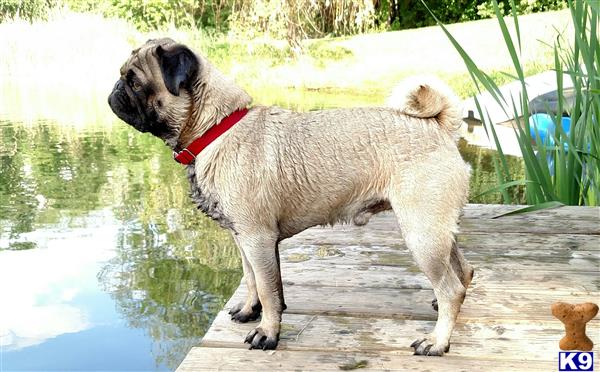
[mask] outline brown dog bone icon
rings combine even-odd
[[[591,351],[593,347],[593,343],[591,339],[587,337],[585,332],[586,328],[586,323],[595,317],[599,309],[598,305],[591,303],[586,303],[574,305],[562,302],[556,302],[551,307],[552,314],[562,322],[564,323],[566,335],[560,340],[559,344],[560,350],[572,350]]]

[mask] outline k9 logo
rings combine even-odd
[[[593,352],[559,352],[559,371],[593,371]]]

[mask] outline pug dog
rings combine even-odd
[[[350,222],[362,226],[376,213],[391,209],[397,218],[405,243],[418,266],[430,280],[437,300],[438,320],[432,333],[412,343],[415,354],[440,356],[449,350],[449,339],[474,271],[457,247],[455,236],[461,211],[468,198],[470,169],[457,150],[457,129],[462,123],[455,97],[447,87],[435,80],[407,80],[395,90],[385,107],[334,109],[302,113],[279,108],[251,104],[251,98],[243,89],[224,77],[205,57],[170,39],[150,40],[133,51],[120,70],[120,77],[108,99],[111,108],[118,117],[141,132],[148,132],[162,139],[176,153],[176,159],[186,165],[191,187],[191,196],[200,209],[231,231],[240,252],[248,293],[245,301],[232,308],[230,313],[233,321],[246,322],[260,318],[260,323],[244,338],[251,348],[274,349],[278,343],[282,313],[285,309],[278,246],[280,242],[312,226]]]

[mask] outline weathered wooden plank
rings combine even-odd
[[[600,235],[566,234],[531,234],[504,232],[500,235],[477,232],[461,232],[457,237],[459,246],[464,249],[472,250],[476,253],[487,254],[491,253],[506,255],[525,255],[529,254],[540,255],[553,255],[566,253],[591,251],[596,252],[600,251]],[[316,245],[323,249],[321,255],[326,255],[328,246],[339,248],[350,245],[362,246],[366,248],[382,246],[388,246],[394,248],[405,248],[403,239],[399,230],[384,234],[380,232],[374,232],[353,226],[344,226],[348,229],[312,228],[282,242],[279,248],[284,249],[304,245]]]
[[[280,250],[281,259],[285,264],[304,266],[306,262],[317,262],[333,265],[354,265],[364,267],[371,265],[378,265],[404,267],[409,272],[420,272],[406,248],[385,246],[379,246],[365,247],[356,245],[343,247],[315,245],[301,245]],[[560,251],[553,254],[535,255],[531,254],[522,256],[512,255],[503,256],[500,252],[496,253],[490,249],[487,254],[479,254],[478,249],[462,249],[465,255],[470,263],[475,266],[476,270],[483,268],[493,268],[499,271],[541,271],[545,272],[566,271],[577,271],[600,272],[600,258],[597,251],[586,251],[576,252]]]
[[[410,344],[415,340],[432,331],[435,325],[434,321],[364,318],[333,316],[288,314],[284,312],[278,350],[365,351],[386,351],[399,350],[411,352]],[[499,355],[509,356],[520,355],[526,350],[526,358],[532,360],[543,360],[550,361],[555,359],[559,341],[564,335],[563,325],[558,320],[538,321],[524,321],[516,319],[507,322],[503,321],[484,323],[475,321],[459,322],[453,333],[450,355],[470,358],[477,349],[477,355],[482,358],[493,358]],[[255,327],[257,323],[238,324],[231,321],[227,312],[221,311],[202,341],[202,346],[211,347],[224,347],[247,348],[243,341],[246,334]],[[594,321],[587,326],[587,334],[593,337],[600,336],[600,321]]]
[[[563,234],[600,234],[600,217],[593,217],[581,219],[571,218],[567,215],[554,217],[550,215],[544,215],[536,216],[537,212],[520,215],[512,215],[492,220],[491,215],[481,215],[470,219],[467,213],[460,219],[460,232],[476,232],[499,233],[507,232],[516,233],[540,233]],[[362,229],[374,231],[397,231],[399,228],[396,220],[392,212],[383,212],[373,217],[368,225],[361,227]],[[323,229],[347,229],[351,225],[337,225],[332,227],[326,227]],[[600,208],[592,208],[592,213],[596,213]],[[550,211],[560,210],[561,208]]]
[[[285,285],[318,286],[369,288],[431,289],[431,284],[422,272],[415,271],[417,266],[404,267],[400,266],[365,265],[346,265],[338,264],[333,260],[331,264],[313,260],[300,263],[282,263],[282,275]],[[584,272],[562,271],[549,272],[544,270],[514,270],[509,266],[507,271],[492,265],[478,266],[474,280],[473,285],[482,286],[493,289],[525,289],[543,286],[544,290],[581,291],[600,291],[600,272]]]
[[[529,215],[518,215],[504,217],[500,219],[474,218],[462,218],[460,221],[460,232],[469,232],[502,233],[504,232],[519,233],[581,234],[600,234],[600,224],[598,220],[594,220],[582,219],[584,220],[570,219],[537,218]],[[386,232],[399,230],[396,219],[389,211],[373,217],[367,226],[369,230]]]
[[[480,320],[484,318],[495,319],[525,319],[529,320],[548,319],[554,319],[550,311],[551,304],[558,301],[573,303],[596,302],[600,296],[600,292],[596,291],[583,292],[565,291],[559,289],[551,290],[545,290],[543,286],[534,287],[526,289],[505,289],[499,288],[495,289],[489,288],[484,285],[480,286],[475,285],[468,290],[468,293],[458,318]]]
[[[532,219],[528,217],[514,217],[505,217],[504,220],[490,219],[461,219],[459,230],[461,234],[484,233],[502,234],[506,233],[537,234],[575,234],[600,235],[600,222],[591,220],[566,220],[562,221],[549,219],[545,220],[536,219]],[[342,231],[348,233],[356,234],[359,239],[363,238],[363,233],[369,236],[387,233],[393,234],[399,232],[400,230],[394,217],[388,212],[384,212],[372,218],[370,222],[364,226],[354,226],[347,224],[342,224],[325,227],[314,227],[314,233],[322,234],[333,231]]]
[[[475,253],[486,254],[493,254],[512,255],[514,256],[532,254],[537,256],[546,254],[547,255],[571,254],[579,252],[600,252],[600,235],[566,234],[529,234],[504,232],[500,235],[496,234],[478,233],[457,234],[457,242],[461,248],[471,250]]]
[[[584,219],[600,221],[600,207],[562,206],[564,207],[542,210],[525,214],[536,219],[542,219],[546,218],[559,219],[580,220]],[[509,205],[487,204],[467,204],[464,209],[464,218],[491,218],[501,214],[516,210],[525,207],[521,205]],[[502,221],[504,217],[497,220]]]
[[[367,317],[381,317],[402,319],[436,320],[437,314],[430,305],[434,296],[432,290],[422,289],[372,288],[348,287],[310,286],[291,285],[287,282],[284,286],[285,301],[288,307],[286,313],[332,315]],[[469,289],[459,317],[466,320],[493,321],[500,319],[546,320],[554,318],[550,312],[550,305],[557,301],[576,303],[585,302],[596,302],[600,295],[599,291],[572,291],[559,289],[544,291],[537,287],[522,289],[499,288],[493,289],[475,284]],[[245,299],[246,289],[242,284],[224,307],[228,309]]]
[[[516,217],[510,216],[500,223],[494,219],[465,219],[461,221],[460,226],[461,231],[500,233],[507,231],[515,233],[540,233],[563,234],[592,234],[596,235],[600,234],[600,225],[597,220],[567,220],[549,219],[545,220],[522,216]]]
[[[282,277],[285,285],[317,286],[379,288],[416,289],[431,289],[431,284],[422,272],[413,272],[404,267],[380,266],[334,265],[324,264],[318,261],[309,261],[300,263],[282,263]]]
[[[539,371],[548,371],[556,368],[557,362],[547,362],[522,360],[498,359],[488,359],[478,358],[476,354],[472,358],[456,357],[448,355],[442,358],[413,356],[406,352],[345,352],[295,351],[279,350],[267,352],[256,350],[252,351],[241,349],[197,347],[192,349],[177,370],[181,372],[190,371],[240,371],[244,370],[323,371],[327,370],[338,371],[345,369],[355,369],[358,365],[362,364],[360,371],[379,370],[432,371],[471,371],[476,365],[479,370],[488,371],[504,371],[516,370]]]

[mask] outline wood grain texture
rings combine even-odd
[[[361,245],[346,246],[342,248],[327,246],[300,245],[282,250],[281,254],[284,279],[286,274],[286,269],[295,267],[304,267],[309,264],[336,265],[356,265],[360,270],[372,265],[404,268],[409,273],[420,273],[408,250],[401,246],[377,246],[365,247]],[[600,258],[597,251],[577,251],[571,250],[567,247],[557,247],[553,249],[549,247],[545,253],[541,248],[539,254],[521,254],[505,255],[501,249],[483,254],[476,249],[463,249],[466,258],[477,269],[488,268],[500,271],[539,271],[546,272],[565,271],[569,272],[592,271],[597,271],[600,266]],[[325,249],[329,249],[331,253],[325,256],[321,253]]]
[[[600,235],[573,234],[521,233],[504,232],[500,233],[467,232],[461,231],[457,238],[458,243],[464,249],[478,253],[485,254],[489,253],[519,255],[536,254],[549,254],[558,252],[581,251],[600,251]],[[338,248],[348,246],[405,248],[402,236],[399,230],[395,230],[384,233],[367,230],[362,227],[348,227],[345,231],[332,228],[312,228],[280,243],[282,249],[299,246],[309,246],[324,247],[333,246]]]
[[[475,269],[475,275],[458,318],[449,353],[442,358],[412,356],[411,342],[432,331],[438,314],[430,307],[433,294],[430,284],[414,263],[391,212],[375,216],[367,226],[314,227],[280,244],[285,301],[288,307],[283,316],[280,345],[273,352],[249,351],[242,341],[244,337],[257,323],[239,324],[231,322],[227,309],[244,299],[246,289],[243,282],[217,317],[203,339],[201,347],[193,348],[179,367],[179,371],[218,370],[339,370],[358,367],[362,370],[433,370],[456,371],[477,369],[487,371],[528,370],[555,370],[557,365],[558,343],[564,332],[563,325],[550,313],[550,305],[557,301],[573,303],[598,302],[600,298],[600,208],[565,207],[518,216],[492,217],[519,208],[515,206],[468,205],[465,209],[457,242]],[[588,334],[596,344],[593,351],[600,352],[600,317],[588,323]]]
[[[433,320],[437,319],[437,313],[431,308],[431,301],[434,297],[432,289],[399,289],[395,288],[307,286],[295,285],[284,285],[284,294],[287,307],[286,313],[331,315],[404,319]],[[553,321],[554,317],[550,314],[550,305],[556,301],[571,302],[597,302],[600,297],[600,291],[574,291],[562,288],[547,290],[541,290],[533,284],[528,288],[518,288],[503,287],[491,288],[475,283],[468,291],[458,319],[485,321],[489,322],[496,319],[547,320]],[[244,299],[246,294],[245,286],[241,285],[224,308],[230,308]]]
[[[475,368],[482,371],[497,371],[501,372],[512,371],[550,371],[556,368],[558,362],[550,362],[519,360],[517,355],[514,359],[485,359],[475,355],[469,358],[448,356],[442,358],[413,356],[407,353],[389,352],[356,352],[300,351],[277,350],[269,352],[258,350],[251,350],[220,348],[197,347],[192,349],[176,371],[182,372],[213,371],[337,371],[355,369],[359,371],[380,371],[384,370],[399,371],[471,371]],[[358,370],[357,365],[363,366]]]

